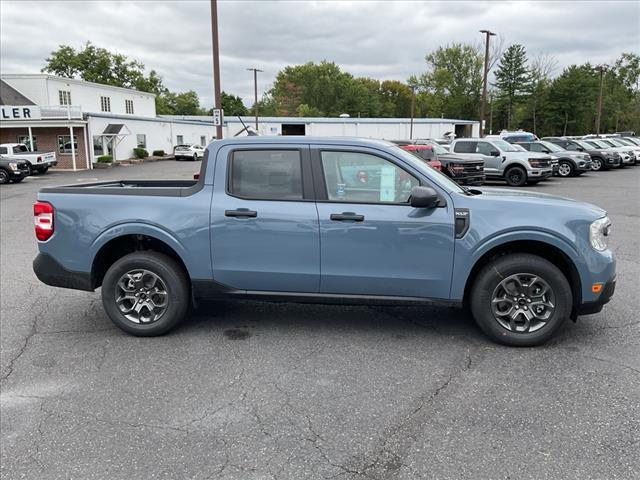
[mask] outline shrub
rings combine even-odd
[[[110,155],[102,155],[97,158],[97,162],[100,163],[112,163],[113,159],[114,158]]]
[[[165,156],[165,154],[164,150],[154,150],[153,152],[153,156]]]
[[[137,147],[139,148],[134,148],[133,151],[135,156],[140,159],[147,158],[149,155],[147,150],[143,148],[141,148]]]

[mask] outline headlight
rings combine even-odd
[[[533,159],[529,158],[528,161],[531,167],[535,168],[539,168],[541,165],[541,163],[539,159]]]
[[[18,169],[18,164],[13,162],[11,162],[7,165],[9,165],[9,168],[15,171],[19,170]]]
[[[608,246],[608,238],[611,227],[611,220],[606,216],[596,220],[590,225],[589,234],[590,243],[595,250],[604,251]]]

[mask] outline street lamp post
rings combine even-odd
[[[214,109],[222,109],[221,100],[220,77],[219,52],[217,6],[217,0],[211,0],[211,11],[212,45],[213,65],[214,87]],[[222,139],[222,124],[216,126],[216,136],[218,140]]]
[[[259,72],[263,72],[262,70],[255,68],[247,68],[248,71],[253,71],[254,83],[254,107],[255,119],[255,123],[256,133],[258,130],[258,107],[257,84],[257,73]]]
[[[412,94],[411,101],[411,109],[410,130],[410,140],[412,140],[413,136],[414,113],[415,111],[415,92],[416,86],[412,85],[410,86]]]
[[[485,34],[485,52],[484,65],[483,86],[482,97],[481,101],[480,114],[480,137],[484,137],[485,109],[486,104],[487,88],[488,69],[489,57],[489,47],[490,37],[497,35],[489,30],[480,30],[480,34],[481,33]]]
[[[599,72],[599,77],[600,75],[599,82],[600,80],[599,89],[599,94],[597,107],[596,126],[596,134],[599,135],[601,130],[601,114],[602,110],[603,90],[603,79],[604,73],[607,69],[607,65],[599,65],[594,69]]]

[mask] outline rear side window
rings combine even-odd
[[[279,200],[303,200],[301,165],[300,151],[286,150],[252,150],[250,151],[234,151],[230,163],[230,178],[229,187],[231,195],[252,199]]]
[[[0,154],[7,154],[7,147],[0,147]]]
[[[477,144],[478,142],[469,141],[467,142],[459,142],[455,143],[454,148],[454,152],[459,153],[476,153]]]

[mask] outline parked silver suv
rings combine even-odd
[[[552,158],[546,154],[526,151],[500,139],[463,138],[454,140],[451,145],[451,151],[455,153],[473,154],[485,162],[485,174],[488,179],[503,179],[511,186],[522,186],[527,183],[533,184],[552,176]]]

